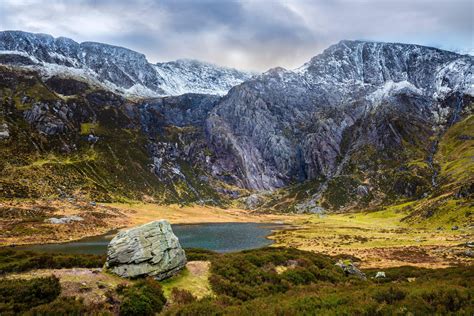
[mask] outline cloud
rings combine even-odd
[[[369,40],[414,43],[452,50],[473,51],[473,3],[469,0],[322,0],[159,0],[68,0],[0,0],[0,28],[21,30],[70,37],[77,41],[96,41],[123,46],[145,53],[151,62],[173,60],[179,58],[194,58],[243,69],[263,70],[277,66],[292,68],[297,67],[330,45],[342,39],[365,39]]]

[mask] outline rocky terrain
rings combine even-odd
[[[100,43],[90,42],[78,43],[68,38],[57,38],[44,34],[36,34],[18,31],[2,31],[0,35],[0,62],[37,70],[46,78],[57,76],[68,79],[73,78],[82,80],[129,97],[152,97],[168,95],[180,95],[186,93],[224,94],[232,87],[250,78],[253,74],[232,69],[192,60],[180,60],[169,62],[153,64],[149,63],[143,54],[125,48]]]
[[[449,222],[447,212],[472,224],[471,213],[474,175],[472,158],[473,136],[473,57],[416,45],[354,41],[340,41],[296,70],[276,68],[255,76],[194,61],[184,60],[153,65],[141,54],[122,48],[96,43],[76,43],[72,40],[22,32],[1,32],[0,37],[0,92],[1,192],[1,198],[81,197],[99,201],[142,201],[164,203],[228,205],[232,203],[262,211],[282,211],[322,213],[330,211],[372,210],[396,203],[413,201],[407,221],[440,217]]]

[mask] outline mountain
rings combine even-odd
[[[350,41],[343,41],[326,50],[295,71],[275,68],[232,89],[212,113],[208,121],[208,129],[218,147],[223,143],[234,153],[239,164],[235,168],[242,171],[244,185],[256,189],[269,189],[283,186],[293,180],[314,178],[319,175],[330,176],[336,173],[339,159],[344,157],[343,146],[344,132],[375,116],[386,116],[395,111],[398,116],[409,115],[413,120],[425,120],[429,129],[446,123],[456,110],[458,104],[443,104],[449,95],[470,96],[474,95],[473,78],[473,58],[431,48],[412,45]],[[399,131],[393,130],[393,125],[376,126],[383,123],[382,117],[360,137],[382,149],[401,142]]]
[[[233,88],[229,92],[210,113],[205,126],[216,155],[214,159],[214,174],[231,175],[237,185],[256,190],[271,190],[307,181],[314,181],[311,190],[316,194],[307,196],[313,205],[324,202],[326,206],[334,209],[361,200],[383,200],[398,196],[419,197],[432,191],[439,168],[433,161],[439,139],[449,127],[471,114],[474,91],[474,57],[432,48],[414,45],[357,41],[343,41],[325,50],[298,69],[288,70],[281,68],[272,69]],[[470,172],[470,183],[474,177]],[[325,191],[329,196],[321,197]]]
[[[402,201],[418,201],[411,219],[424,218],[437,212],[453,212],[452,202],[463,215],[474,192],[473,133],[473,57],[417,45],[341,40],[297,69],[274,68],[262,74],[249,77],[237,71],[188,60],[152,65],[142,55],[129,50],[96,43],[76,43],[68,39],[18,32],[2,32],[1,36],[0,73],[2,111],[0,115],[0,141],[3,146],[0,159],[1,198],[82,195],[90,199],[107,201],[150,200],[161,203],[189,203],[224,204],[236,199],[248,207],[266,210],[305,212],[367,210]],[[179,95],[143,98],[148,92]],[[134,89],[140,92],[141,98],[125,97]],[[225,91],[233,86],[225,96],[214,95]]]
[[[38,70],[46,78],[57,76],[85,80],[92,84],[118,93],[130,97],[154,97],[168,95],[178,95],[186,93],[201,93],[223,95],[233,86],[250,78],[253,74],[197,61],[187,60],[179,60],[172,62],[153,64],[149,63],[143,54],[124,48],[100,43],[88,42],[79,43],[64,37],[54,38],[50,35],[29,33],[18,31],[2,31],[0,35],[0,62],[4,64],[10,64]]]

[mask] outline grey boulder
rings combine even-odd
[[[174,234],[168,221],[164,220],[150,222],[144,225],[120,232],[111,241],[108,246],[106,267],[112,272],[122,277],[132,277],[152,276],[158,280],[162,280],[172,276],[186,266],[186,258],[185,253],[180,244],[178,239]]]

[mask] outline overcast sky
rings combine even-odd
[[[413,43],[466,52],[474,51],[474,1],[468,0],[268,0],[124,0],[0,0],[0,30],[20,30],[69,37],[77,41],[94,41],[123,46],[144,53],[151,62],[166,61],[182,58],[192,58],[242,69],[263,70],[277,66],[292,68],[298,67],[325,48],[343,39],[360,39],[378,41]]]

